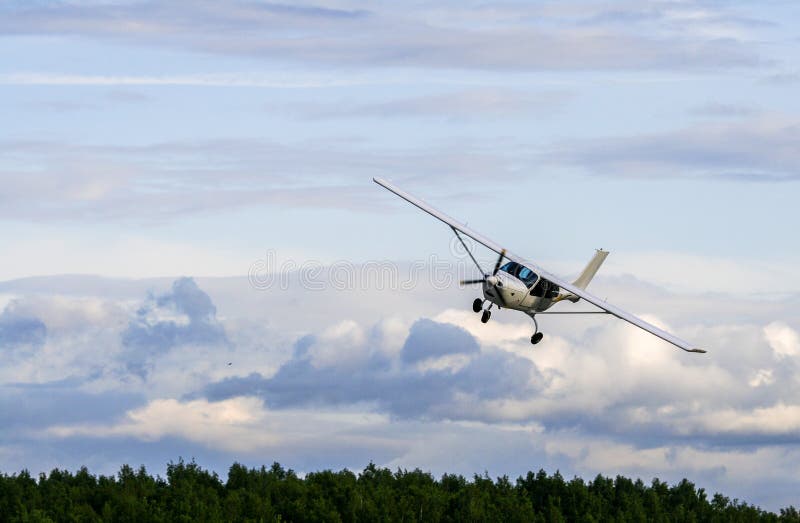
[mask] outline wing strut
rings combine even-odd
[[[484,273],[483,269],[474,257],[469,248],[461,236],[456,228],[451,226],[451,228],[461,243],[467,253],[481,273],[481,274],[485,274]]]
[[[598,311],[539,311],[535,313],[536,315],[545,314],[611,314],[610,312],[602,310]]]

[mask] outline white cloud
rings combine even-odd
[[[545,445],[548,454],[563,454],[573,460],[573,466],[587,476],[599,473],[608,476],[619,474],[634,476],[670,478],[674,481],[684,476],[696,482],[698,477],[715,478],[718,483],[747,485],[747,490],[759,482],[774,481],[776,477],[786,481],[793,476],[792,468],[800,457],[794,450],[780,448],[742,449],[716,449],[700,448],[684,444],[649,447],[638,447],[603,438],[587,440],[568,433],[560,433],[549,439]]]
[[[253,398],[235,398],[219,402],[210,402],[203,400],[184,402],[173,399],[155,399],[143,407],[127,412],[120,423],[108,426],[98,425],[58,426],[47,429],[48,434],[60,437],[88,436],[93,437],[130,437],[150,441],[166,437],[178,437],[231,451],[253,450],[275,445],[279,439],[277,435],[271,434],[260,425],[265,416],[260,400]]]
[[[767,341],[774,352],[775,356],[779,359],[800,354],[800,335],[793,329],[784,323],[779,321],[775,321],[764,327],[763,332]]]
[[[775,378],[771,369],[760,369],[755,372],[752,378],[748,381],[748,385],[754,388],[771,385],[775,382]]]
[[[344,320],[322,331],[319,336],[319,340],[314,342],[309,351],[312,364],[317,367],[327,367],[338,365],[350,367],[364,364],[370,353],[370,348],[366,343],[366,333],[363,327],[351,320]]]
[[[780,402],[772,406],[760,407],[751,410],[733,409],[728,409],[712,412],[706,412],[694,418],[692,422],[700,427],[708,433],[717,434],[737,434],[780,435],[796,437],[800,432],[800,405],[786,404]]]
[[[88,437],[96,439],[129,437],[145,441],[156,441],[164,438],[177,437],[218,450],[251,454],[289,446],[320,445],[327,439],[342,443],[352,436],[352,441],[358,441],[359,434],[348,434],[361,428],[385,426],[389,420],[381,415],[343,409],[337,410],[286,410],[275,412],[266,409],[261,399],[250,397],[238,397],[212,403],[205,399],[185,401],[174,399],[154,399],[144,406],[127,412],[119,422],[108,424],[83,424],[51,426],[41,435],[62,438]],[[373,443],[380,442],[380,438],[373,438]]]
[[[792,261],[766,261],[762,259],[741,257],[728,257],[693,254],[682,252],[657,251],[655,252],[626,252],[624,257],[611,256],[602,269],[602,276],[617,275],[621,276],[635,274],[637,279],[661,286],[669,290],[684,293],[702,291],[703,293],[720,292],[741,295],[761,294],[768,288],[772,295],[778,295],[782,292],[792,292],[800,288],[800,278]]]

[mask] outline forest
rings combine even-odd
[[[792,505],[775,514],[718,493],[712,496],[686,479],[672,486],[655,479],[649,484],[619,476],[613,479],[599,476],[587,482],[577,477],[566,481],[559,473],[531,472],[512,481],[507,477],[492,479],[484,474],[469,478],[445,473],[440,479],[418,469],[393,471],[370,464],[360,472],[326,470],[299,475],[275,462],[271,467],[249,468],[235,462],[229,469],[226,481],[194,462],[169,462],[165,478],[150,475],[143,466],[137,469],[124,464],[116,476],[93,475],[84,467],[75,473],[57,469],[34,478],[28,471],[0,475],[0,522],[65,521],[117,521],[122,522],[193,521],[256,521],[461,522],[467,521],[542,522],[800,522],[800,514]]]

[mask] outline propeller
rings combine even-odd
[[[496,275],[500,268],[502,262],[504,258],[506,251],[505,249],[502,249],[498,259],[495,265],[494,270],[492,274],[493,276]]]
[[[486,282],[490,277],[494,277],[500,269],[502,262],[505,256],[506,250],[503,248],[498,258],[493,271],[491,274],[484,274],[484,277],[480,279],[463,280],[459,283],[462,285],[466,285],[482,283]],[[491,284],[496,285],[496,281]]]

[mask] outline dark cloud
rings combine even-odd
[[[80,379],[38,384],[13,384],[0,386],[0,425],[6,429],[15,428],[42,428],[56,424],[105,421],[119,417],[127,410],[140,406],[145,403],[144,395],[121,391],[86,392],[78,388],[86,380]]]
[[[423,319],[413,325],[396,365],[380,352],[373,353],[366,361],[354,368],[347,365],[319,366],[313,360],[314,345],[321,342],[307,337],[298,341],[293,358],[282,366],[273,377],[266,377],[258,373],[223,380],[207,386],[203,394],[213,401],[243,395],[259,395],[273,408],[321,405],[349,405],[372,402],[382,411],[400,418],[434,418],[485,419],[485,413],[467,411],[456,406],[459,397],[468,396],[483,400],[527,397],[537,393],[531,382],[538,374],[530,361],[502,351],[481,353],[475,338],[459,327]],[[459,369],[427,369],[418,367],[415,363],[431,358],[451,354],[469,355],[469,361]]]
[[[16,303],[12,301],[4,310],[0,317],[0,348],[12,348],[20,346],[42,346],[47,336],[47,327],[40,319],[29,315],[21,313],[17,310]]]
[[[122,343],[128,349],[125,354],[128,369],[138,375],[145,376],[152,357],[166,352],[173,347],[186,344],[209,345],[227,344],[228,340],[224,329],[216,320],[216,308],[208,295],[200,289],[192,278],[183,277],[173,283],[171,291],[159,296],[150,298],[136,313],[136,317],[130,321],[128,327],[122,334]]]
[[[438,323],[428,319],[420,319],[413,325],[402,349],[402,359],[408,363],[412,363],[436,357],[454,354],[474,354],[480,351],[478,344],[474,338],[464,329],[454,325]]]

